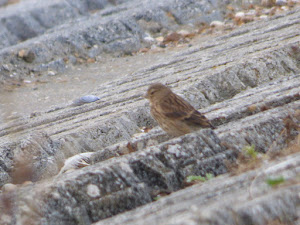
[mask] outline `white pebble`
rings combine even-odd
[[[224,22],[220,21],[212,21],[210,24],[211,27],[220,27],[224,26]]]
[[[5,192],[9,192],[13,191],[18,187],[14,184],[8,183],[4,185],[3,184],[2,191]]]
[[[158,42],[162,42],[164,39],[165,38],[161,36],[154,39]]]
[[[286,6],[282,6],[281,9],[284,11],[288,11],[289,9],[290,8]]]
[[[183,36],[187,36],[190,35],[190,32],[186,30],[181,30],[177,32],[179,34]]]
[[[57,74],[53,71],[48,71],[48,75],[51,76],[55,76]]]
[[[144,36],[144,41],[147,42],[151,43],[155,42],[155,39],[150,36],[146,36],[145,38]]]
[[[267,19],[269,17],[266,15],[262,15],[261,14],[260,19]]]
[[[243,12],[237,12],[235,15],[236,18],[241,18],[245,17],[245,13]]]
[[[93,184],[89,184],[87,187],[87,193],[89,196],[95,198],[93,197],[98,197],[100,196],[100,192],[99,188],[95,185]]]
[[[79,106],[83,104],[94,102],[100,99],[100,98],[94,95],[85,95],[87,96],[83,96],[78,99],[74,100],[72,104],[74,106]]]

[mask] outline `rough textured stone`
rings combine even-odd
[[[201,43],[201,47],[195,47],[191,50],[182,53],[172,60],[133,74],[132,80],[128,78],[100,87],[97,96],[101,97],[101,101],[93,104],[75,107],[64,107],[51,110],[33,118],[24,118],[2,125],[0,133],[2,137],[1,146],[1,152],[10,151],[9,155],[2,154],[4,159],[2,185],[10,180],[6,175],[10,170],[15,149],[22,139],[26,140],[28,131],[43,132],[48,136],[47,147],[42,147],[37,153],[34,165],[38,165],[39,174],[33,177],[44,177],[42,172],[46,166],[49,175],[58,172],[57,165],[61,166],[64,158],[82,152],[98,150],[124,140],[129,140],[132,135],[139,131],[139,127],[155,125],[146,108],[145,101],[141,101],[141,96],[144,92],[151,76],[151,81],[167,79],[171,86],[178,90],[176,80],[182,80],[179,87],[184,96],[198,108],[219,101],[230,98],[249,87],[254,87],[277,77],[290,76],[299,71],[298,56],[291,48],[299,45],[294,26],[299,11],[293,14],[287,15],[291,19],[287,20],[283,17],[276,18],[279,29],[272,29],[272,34],[266,39],[266,34],[261,31],[266,28],[271,27],[274,21],[252,24],[256,39],[261,38],[259,44],[253,38],[252,33],[248,34],[249,28],[245,27],[217,39],[222,41],[211,40],[206,43]],[[270,108],[288,103],[299,99],[297,84],[300,80],[296,77],[288,81],[280,80],[273,83],[274,89],[268,90],[269,84],[262,88],[250,90],[244,94],[250,96],[238,104],[239,96],[219,104],[207,111],[212,111],[212,119],[218,124],[238,119]],[[271,43],[277,43],[273,39],[284,42],[283,46],[277,45],[272,47]],[[262,96],[250,97],[260,90]],[[125,105],[133,109],[132,113],[124,109]],[[254,105],[258,108],[252,111],[247,108]],[[283,94],[279,96],[273,96],[273,92],[279,92]],[[232,49],[233,41],[239,48]],[[235,105],[236,109],[231,106],[232,101],[236,101]],[[282,83],[288,87],[285,92],[286,87],[277,86]],[[116,108],[121,108],[120,112],[116,114]],[[249,43],[252,43],[252,48],[248,49]],[[264,102],[255,101],[262,98]],[[196,67],[200,59],[201,65]],[[230,48],[231,54],[226,54]],[[53,169],[48,168],[48,162]],[[210,59],[203,58],[211,55]],[[273,67],[272,71],[266,68]],[[14,134],[19,134],[16,139]],[[85,127],[84,131],[79,127]],[[217,68],[211,70],[212,66]],[[288,89],[292,88],[290,94]],[[239,108],[240,103],[243,107]],[[175,71],[184,71],[179,73]],[[46,151],[47,153],[38,153]]]
[[[255,171],[248,172],[241,175],[232,177],[225,175],[202,184],[198,184],[180,191],[174,193],[155,202],[131,211],[99,222],[94,224],[100,225],[103,224],[129,224],[133,225],[138,224],[182,224],[186,225],[201,224],[235,224],[238,220],[238,224],[246,224],[250,223],[259,224],[265,224],[269,221],[277,220],[281,219],[283,223],[293,222],[297,216],[300,204],[299,189],[299,185],[291,184],[273,191],[265,184],[265,179],[272,175],[278,176],[283,175],[287,182],[295,180],[299,169],[299,153],[289,157],[280,162],[280,167],[273,163],[265,165],[266,173],[261,172],[261,168]]]
[[[0,187],[9,182],[17,182],[16,175],[24,160],[31,170],[28,178],[36,183],[27,185],[22,184],[13,192],[0,194],[0,224],[89,224],[111,217],[98,223],[121,224],[141,224],[143,220],[148,224],[230,224],[236,220],[246,224],[250,221],[261,225],[270,220],[282,219],[285,214],[294,222],[299,206],[299,185],[295,184],[299,170],[299,153],[273,162],[265,162],[258,170],[231,177],[225,175],[201,185],[184,189],[184,179],[190,175],[205,175],[209,173],[217,176],[227,172],[226,162],[235,160],[237,153],[245,146],[254,144],[256,149],[263,154],[274,149],[278,151],[287,146],[289,140],[299,135],[300,86],[299,27],[300,10],[295,11],[266,20],[248,24],[231,32],[210,38],[157,64],[105,84],[100,84],[95,93],[101,100],[92,103],[78,106],[63,104],[30,116],[3,121],[0,126]],[[169,26],[174,29],[199,17],[199,12],[205,12],[218,5],[216,0],[207,5],[197,1],[182,2],[169,0],[155,8],[144,10],[144,2],[129,10],[130,2],[123,9],[121,5],[106,9],[86,18],[81,17],[49,30],[45,34],[0,52],[3,62],[0,72],[22,78],[23,74],[13,74],[16,64],[21,71],[25,68],[35,71],[63,68],[65,62],[62,57],[74,55],[83,56],[112,51],[129,52],[140,47],[145,30],[141,28],[150,21],[158,23],[157,30]],[[214,130],[206,129],[173,139],[164,133],[150,116],[148,103],[142,96],[151,82],[165,82],[199,109],[218,127]],[[91,166],[56,176],[65,159],[81,152],[94,152]],[[278,190],[272,189],[265,183],[266,177],[282,175],[288,183]],[[74,7],[90,10],[95,7],[103,8],[106,1],[73,1]],[[25,61],[21,50],[33,52],[33,60]],[[158,193],[168,194],[172,195],[151,204]],[[23,33],[25,39],[41,32],[38,25],[30,34]],[[148,132],[141,132],[142,126],[155,127]],[[142,206],[146,206],[118,216],[114,215]],[[35,20],[24,20],[25,25],[34,24]],[[89,51],[95,44],[100,46],[97,51]],[[134,15],[122,21],[130,12]],[[172,12],[171,20],[165,13]],[[96,19],[105,14],[101,22]],[[57,22],[48,20],[51,26]],[[65,0],[58,4],[68,4]],[[20,17],[11,16],[17,21]],[[262,212],[258,217],[256,210]],[[53,50],[57,57],[53,57]]]
[[[145,45],[144,39],[149,31],[140,25],[139,21],[154,22],[158,24],[167,31],[177,29],[184,24],[188,24],[193,27],[202,22],[210,22],[217,19],[222,19],[224,13],[220,11],[223,5],[222,1],[200,1],[194,0],[184,1],[166,0],[158,4],[152,4],[152,1],[147,0],[141,1],[109,1],[104,0],[94,1],[66,1],[46,1],[30,0],[16,5],[12,5],[4,9],[0,9],[0,26],[5,28],[1,33],[3,40],[0,46],[0,60],[4,63],[11,63],[20,65],[8,71],[0,68],[1,75],[0,80],[4,81],[8,79],[20,79],[20,77],[9,76],[15,73],[22,77],[29,74],[33,71],[37,73],[51,69],[62,73],[67,65],[63,59],[67,56],[69,57],[74,56],[86,59],[89,57],[95,57],[104,53],[115,53],[130,54],[136,51]],[[36,60],[32,63],[20,62],[17,56],[17,52],[24,48],[28,49],[36,54]],[[9,45],[15,45],[9,48],[4,48]],[[99,11],[91,15],[91,11]],[[10,33],[15,37],[12,40]],[[17,42],[23,42],[18,45]]]

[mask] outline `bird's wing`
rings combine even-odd
[[[189,103],[179,96],[177,95],[175,96],[170,96],[162,102],[161,107],[164,114],[166,116],[173,119],[181,120],[185,121],[191,125],[198,125],[204,127],[208,127],[213,128],[213,127],[207,118],[199,112]]]
[[[191,114],[186,117],[185,118],[184,120],[188,123],[190,123],[192,125],[198,125],[202,127],[213,128],[214,128],[214,127],[206,117],[202,114],[196,110],[194,110]]]
[[[189,103],[179,96],[172,93],[173,94],[167,97],[169,98],[165,98],[161,103],[160,106],[162,110],[162,113],[166,116],[173,119],[179,119],[179,120],[183,119],[187,116],[194,110],[195,110],[192,105],[189,104]]]

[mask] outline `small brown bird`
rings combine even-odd
[[[198,111],[190,104],[185,100],[171,91],[171,89],[164,85],[160,83],[155,83],[150,85],[145,96],[150,102],[151,108],[151,114],[161,127],[164,130],[169,134],[174,136],[178,136],[192,132],[197,130],[201,128],[214,128],[205,116]]]

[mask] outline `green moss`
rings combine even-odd
[[[250,145],[252,146],[245,146],[242,150],[246,155],[247,156],[251,157],[251,158],[255,159],[257,158],[257,154],[258,154],[256,150],[255,149],[255,145]]]
[[[284,182],[285,182],[285,180],[283,176],[279,176],[281,177],[269,178],[267,178],[266,182],[269,186],[274,187],[275,187],[280,184]]]
[[[162,196],[157,195],[159,196],[156,196],[152,199],[155,201],[159,200],[161,197]]]
[[[204,182],[213,178],[214,176],[213,174],[209,173],[208,174],[207,172],[206,177],[192,175],[187,177],[186,180],[186,182],[191,183],[189,182],[198,181]]]

